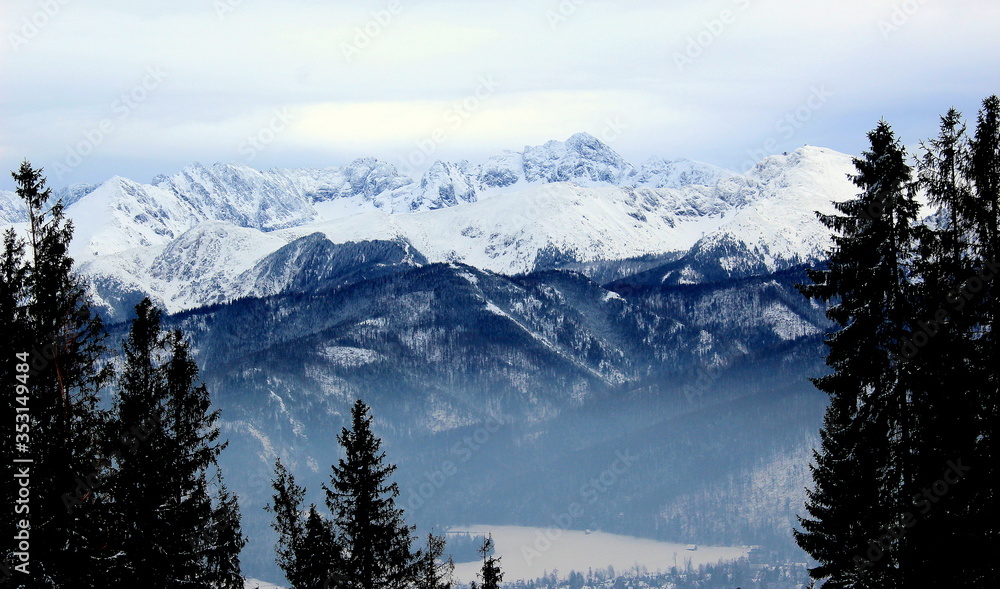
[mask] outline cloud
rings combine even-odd
[[[640,160],[650,155],[686,156],[735,168],[776,134],[777,123],[803,105],[816,85],[825,85],[835,95],[790,135],[778,133],[777,151],[809,143],[855,152],[864,147],[865,133],[883,115],[913,142],[935,132],[937,116],[954,103],[972,116],[980,98],[997,91],[999,57],[993,49],[1000,5],[986,0],[947,3],[933,0],[807,2],[748,0],[620,3],[596,0],[515,0],[503,3],[474,3],[445,0],[338,3],[309,0],[193,0],[150,2],[52,0],[59,10],[47,15],[34,0],[5,2],[0,54],[0,164],[11,168],[23,157],[57,162],[81,135],[114,113],[115,100],[134,89],[151,66],[170,73],[64,181],[99,180],[115,174],[148,177],[181,160],[241,161],[240,145],[285,108],[297,114],[289,126],[254,157],[253,165],[328,165],[363,156],[399,157],[439,128],[448,132],[433,156],[458,159],[568,136],[580,130],[598,134],[610,118],[618,117],[629,126],[612,144],[627,157]],[[500,87],[456,125],[448,114],[473,92],[484,75],[496,79]]]

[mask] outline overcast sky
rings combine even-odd
[[[1000,91],[1000,4],[994,0],[873,1],[745,0],[680,1],[516,0],[490,1],[344,0],[4,0],[0,8],[0,167],[0,188],[12,189],[9,171],[25,158],[46,168],[51,186],[102,181],[116,174],[147,182],[158,173],[172,173],[191,162],[242,162],[257,168],[334,166],[368,155],[419,170],[435,159],[480,161],[500,149],[518,149],[587,130],[637,164],[653,155],[690,158],[740,170],[762,156],[811,143],[855,154],[866,147],[865,134],[884,116],[910,146],[935,133],[940,115],[955,105],[972,121],[983,97]]]

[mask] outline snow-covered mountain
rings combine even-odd
[[[373,241],[403,244],[428,262],[459,262],[495,272],[513,274],[543,269],[670,254],[683,259],[649,271],[646,280],[684,283],[773,271],[820,258],[829,238],[813,214],[853,195],[849,156],[820,148],[804,147],[788,155],[767,158],[744,175],[685,160],[652,158],[637,168],[591,135],[577,134],[564,141],[500,153],[479,165],[437,162],[418,180],[399,175],[392,165],[369,157],[338,168],[259,171],[235,164],[191,165],[175,175],[144,184],[116,177],[97,187],[76,187],[63,193],[73,201],[67,211],[77,227],[72,253],[95,287],[98,303],[114,317],[138,296],[148,295],[170,311],[281,291],[280,283],[255,274],[265,267],[274,275],[276,261],[261,266],[266,257],[308,235],[319,234],[332,245]],[[295,276],[316,259],[284,255],[284,275]],[[9,222],[18,220],[15,207],[10,207]]]
[[[26,207],[15,192],[0,190],[0,226],[21,224],[28,220]],[[97,188],[100,185],[82,184],[77,184],[52,191],[52,200],[61,199],[66,208]]]
[[[116,177],[99,186],[80,185],[58,191],[78,227],[73,252],[80,258],[116,253],[136,247],[162,245],[203,221],[222,221],[266,232],[375,211],[392,214],[435,210],[473,202],[513,189],[556,182],[572,182],[583,185],[666,188],[678,189],[695,184],[709,185],[733,173],[696,162],[652,160],[637,170],[596,137],[580,133],[563,142],[551,141],[540,147],[527,147],[521,152],[506,151],[481,164],[435,162],[419,180],[400,175],[392,165],[374,158],[360,158],[344,166],[322,169],[280,169],[259,171],[240,164],[191,165],[171,176],[158,176],[148,185]],[[4,195],[0,210],[11,208],[2,203],[13,201],[11,195]]]
[[[814,147],[803,147],[787,155],[778,155],[765,158],[747,176],[726,178],[717,185],[719,192],[733,200],[738,200],[738,195],[748,195],[746,201],[724,223],[698,240],[683,259],[629,279],[678,284],[696,283],[733,277],[769,273],[799,264],[814,263],[824,259],[830,245],[829,232],[817,219],[816,213],[835,214],[833,203],[854,196],[855,188],[847,176],[854,166],[849,156],[826,149]]]
[[[820,260],[829,237],[814,215],[853,195],[850,157],[813,146],[765,159],[744,175],[685,160],[653,158],[636,167],[594,137],[582,133],[563,141],[498,153],[481,164],[438,162],[419,178],[406,177],[385,161],[364,157],[341,167],[258,171],[239,164],[194,165],[146,184],[122,178],[58,190],[77,229],[72,252],[107,317],[120,321],[147,294],[173,314],[164,320],[188,336],[232,446],[221,457],[253,540],[245,553],[246,570],[259,578],[276,578],[268,516],[262,508],[270,493],[269,471],[277,454],[315,492],[333,458],[336,433],[355,397],[370,403],[398,474],[408,518],[426,527],[474,521],[548,525],[589,480],[605,471],[620,451],[640,457],[572,526],[674,540],[787,546],[805,471],[780,476],[794,456],[807,456],[826,399],[805,380],[822,371],[822,332],[828,327],[823,308],[801,297],[793,285],[806,279],[800,263]],[[12,193],[0,193],[0,223],[23,226],[23,210]],[[425,494],[424,483],[449,459],[459,467],[446,483]],[[465,459],[454,454],[468,438],[478,442]],[[501,429],[483,429],[488,419],[500,420]]]
[[[14,192],[4,191],[0,190],[0,225],[8,225],[27,221],[27,212],[23,204]]]
[[[421,264],[402,243],[333,244],[314,234],[279,251],[266,265],[282,270],[279,258],[314,257],[317,271],[276,296],[243,299],[170,316],[167,321],[190,337],[203,375],[223,415],[223,434],[231,443],[222,458],[227,478],[239,493],[247,532],[254,539],[246,554],[247,570],[263,579],[274,552],[263,505],[270,495],[269,477],[276,455],[295,470],[296,478],[313,491],[327,478],[339,430],[355,397],[371,404],[392,461],[400,466],[398,479],[408,520],[427,527],[474,521],[546,525],[589,480],[611,465],[617,452],[635,452],[640,460],[572,526],[701,543],[763,544],[785,539],[794,519],[800,479],[792,477],[770,496],[742,497],[739,491],[759,488],[761,465],[781,464],[781,456],[808,451],[806,433],[818,429],[824,399],[804,378],[821,371],[821,333],[828,324],[821,309],[800,296],[793,285],[805,279],[801,270],[695,287],[659,285],[615,293],[576,273],[552,270],[511,278],[461,264]],[[441,486],[425,492],[423,483],[449,459],[459,467]],[[678,518],[672,509],[695,504],[691,518]],[[482,429],[489,417],[504,425],[501,429]],[[267,275],[289,285],[284,271]]]

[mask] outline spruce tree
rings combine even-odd
[[[1000,310],[1000,303],[997,272],[1000,261],[1000,98],[994,95],[984,100],[978,115],[975,135],[971,142],[968,175],[973,186],[976,222],[975,232],[976,240],[973,265],[982,270],[979,292],[969,302],[976,317],[973,336],[975,349],[970,375],[977,384],[974,391],[976,410],[971,423],[976,434],[975,447],[970,463],[975,465],[969,473],[969,485],[974,491],[968,515],[968,522],[972,537],[972,547],[982,565],[970,574],[969,583],[977,587],[996,587],[999,583],[995,555],[998,545],[995,481],[997,475],[995,465],[996,456],[994,427],[999,417],[997,393],[1000,388],[997,368],[1000,364],[1000,351],[995,333],[996,320]],[[974,283],[970,277],[967,292],[972,292]]]
[[[206,579],[208,586],[214,589],[243,589],[245,585],[240,566],[239,554],[247,542],[241,530],[239,505],[236,496],[229,492],[224,483],[220,480],[211,527],[208,534],[204,536],[208,572]]]
[[[398,486],[390,478],[396,467],[385,462],[385,454],[381,449],[381,441],[372,432],[369,408],[359,399],[351,409],[351,428],[343,427],[338,439],[346,454],[332,467],[331,486],[324,486],[327,505],[333,517],[336,543],[343,551],[342,571],[338,571],[346,578],[345,585],[351,589],[400,589],[412,583],[420,554],[411,551],[412,529],[405,524],[402,510],[394,504],[399,493]]]
[[[827,337],[827,363],[833,370],[832,374],[813,380],[817,387],[832,396],[824,426],[824,443],[813,470],[814,485],[807,508],[813,519],[802,519],[803,530],[796,533],[797,542],[821,564],[810,571],[814,578],[827,578],[832,586],[895,587],[906,583],[899,575],[905,538],[890,541],[870,553],[871,543],[899,525],[899,519],[909,502],[907,495],[912,475],[912,449],[909,389],[900,366],[904,363],[898,352],[912,319],[908,281],[915,249],[913,227],[918,207],[911,195],[911,173],[905,153],[888,124],[883,121],[869,135],[870,149],[854,161],[858,173],[851,178],[861,191],[857,198],[836,204],[839,215],[821,215],[820,220],[834,232],[827,269],[809,271],[813,284],[800,286],[804,295],[831,303],[826,315],[840,327]]]
[[[27,385],[32,423],[27,453],[34,461],[31,470],[31,565],[29,576],[20,579],[28,587],[99,584],[102,577],[106,527],[97,482],[105,476],[106,462],[98,459],[106,415],[97,409],[98,392],[111,375],[101,360],[105,335],[100,319],[92,313],[84,282],[73,272],[73,262],[67,251],[74,231],[60,200],[50,205],[51,195],[41,171],[25,161],[13,175],[18,196],[25,202],[29,218],[25,248],[26,265],[18,269],[16,240],[5,240],[5,269],[15,281],[7,286],[6,305],[23,296],[23,316],[19,310],[13,317],[23,330],[11,340],[30,354],[30,371]],[[79,496],[84,499],[66,505],[63,497]],[[75,509],[78,503],[86,503],[87,509]],[[0,363],[7,364],[11,359],[5,356]],[[13,319],[5,309],[6,321]]]
[[[117,445],[110,451],[116,467],[110,483],[114,512],[118,519],[115,557],[109,568],[109,578],[124,587],[149,586],[178,587],[194,585],[232,587],[239,574],[238,553],[244,542],[239,532],[237,500],[224,489],[216,460],[225,445],[218,443],[217,412],[211,410],[207,389],[197,381],[198,369],[180,332],[161,330],[161,312],[146,298],[136,306],[136,316],[123,347],[123,359],[110,430]],[[209,473],[218,476],[219,499],[213,506]]]
[[[334,538],[332,523],[320,514],[314,504],[310,506],[303,528],[303,544],[296,555],[298,578],[294,588],[316,588],[331,589],[341,586],[343,579],[341,572],[341,551]]]
[[[978,115],[975,135],[971,142],[968,175],[972,183],[975,194],[975,214],[977,218],[977,233],[980,259],[995,261],[1000,253],[1000,98],[994,95],[984,100]]]
[[[3,568],[0,568],[0,580],[19,574],[11,568],[16,562],[13,556],[16,544],[12,540],[19,532],[16,522],[21,514],[16,511],[18,487],[13,460],[22,457],[16,450],[16,443],[30,443],[30,380],[28,358],[23,353],[30,349],[29,342],[25,339],[28,329],[25,301],[27,296],[26,289],[27,266],[23,241],[18,238],[13,230],[4,231],[3,250],[0,254],[0,333],[5,334],[0,340],[0,379],[5,383],[13,383],[13,389],[3,396],[4,419],[3,438],[0,442],[0,460],[3,466],[2,483],[4,505],[10,507],[3,510],[3,549],[0,553]],[[18,379],[18,375],[29,383],[23,385]],[[19,363],[22,370],[17,371]]]
[[[301,519],[300,512],[305,490],[296,484],[293,475],[285,468],[279,459],[275,460],[275,478],[271,481],[274,492],[271,503],[265,506],[266,510],[275,516],[270,525],[278,534],[276,549],[276,563],[285,575],[286,579],[294,589],[299,589],[300,567],[298,556],[301,553],[305,535],[304,525]]]
[[[948,460],[971,459],[977,433],[968,420],[977,413],[976,384],[967,377],[976,373],[974,338],[976,315],[949,303],[956,287],[974,273],[974,250],[976,219],[972,188],[968,179],[969,145],[960,113],[952,108],[942,119],[938,137],[924,144],[924,154],[919,163],[919,181],[935,211],[930,226],[918,228],[920,254],[913,270],[914,313],[918,319],[908,339],[907,362],[904,367],[912,389],[914,456],[914,486],[908,491],[913,495],[940,478]],[[963,573],[952,570],[947,564],[961,559],[973,543],[967,514],[974,486],[963,481],[934,503],[932,508],[911,505],[910,510],[919,516],[919,524],[907,530],[909,576],[935,586],[953,584]]]
[[[798,518],[802,529],[793,531],[796,543],[820,564],[809,572],[814,579],[827,579],[825,586],[835,589],[860,585],[868,575],[871,561],[876,555],[868,555],[871,527],[859,525],[859,516],[869,512],[875,491],[870,484],[859,484],[858,473],[862,461],[867,472],[872,468],[869,463],[875,458],[868,453],[857,453],[860,424],[854,404],[846,395],[831,400],[820,432],[821,447],[813,452],[814,463],[810,465],[814,487],[807,490],[806,508],[809,518]]]
[[[451,589],[453,585],[452,576],[454,569],[454,563],[451,557],[443,559],[446,542],[444,536],[438,536],[428,533],[426,545],[418,561],[415,582],[416,589]]]
[[[491,536],[483,540],[483,544],[479,549],[479,553],[483,559],[483,564],[479,576],[481,583],[477,583],[473,580],[470,584],[471,589],[499,589],[503,578],[503,573],[500,567],[500,557],[492,556],[493,548],[493,542]]]

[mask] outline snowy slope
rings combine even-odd
[[[721,180],[738,176],[734,172],[706,164],[685,159],[668,160],[661,157],[652,157],[645,162],[630,176],[630,180],[637,185],[647,186],[653,188],[678,188],[689,185],[716,186]]]
[[[500,557],[505,582],[535,579],[557,570],[564,575],[574,570],[580,572],[612,566],[619,571],[625,571],[637,565],[644,566],[650,571],[667,570],[674,566],[682,569],[690,559],[692,567],[747,557],[749,549],[742,547],[697,546],[695,550],[688,550],[688,544],[663,542],[595,531],[591,532],[555,527],[545,528],[475,525],[461,529],[475,535],[491,535],[495,545],[495,555]],[[481,562],[456,563],[454,578],[460,582],[478,581],[477,574],[482,566]]]
[[[247,578],[245,581],[245,589],[284,589],[283,587],[270,583],[251,578]]]
[[[122,177],[114,177],[67,208],[67,215],[74,221],[74,238],[69,253],[79,261],[95,256],[112,254],[140,247],[162,245],[208,217],[199,213],[198,207],[173,193],[154,186],[142,185]]]
[[[733,173],[721,169],[682,160],[648,163],[638,171],[609,147],[588,134],[576,134],[564,142],[551,141],[542,146],[525,148],[522,152],[505,151],[479,166],[437,162],[418,180],[399,174],[393,165],[373,158],[360,158],[344,166],[319,169],[279,169],[259,171],[240,164],[215,164],[209,168],[195,162],[172,176],[157,176],[150,185],[116,177],[99,186],[79,185],[58,191],[77,227],[73,254],[86,257],[116,253],[135,247],[162,245],[202,221],[222,221],[267,232],[376,210],[391,214],[434,210],[473,202],[515,188],[520,190],[532,184],[569,181],[587,185],[641,186],[679,188],[692,184],[712,183]],[[18,222],[9,194],[0,194],[0,219],[5,223]]]
[[[238,277],[261,259],[287,243],[280,237],[253,229],[238,227],[229,223],[215,221],[199,224],[163,245],[132,249],[109,255],[85,259],[79,265],[80,271],[90,279],[97,304],[104,307],[109,316],[116,316],[116,301],[135,299],[131,294],[149,296],[154,302],[172,312],[232,299],[241,294],[232,288]]]
[[[391,203],[379,201],[413,181],[398,177],[391,166],[372,160],[357,160],[347,167],[322,170],[274,170],[262,172],[238,164],[216,164],[210,168],[195,163],[171,177],[157,177],[152,184],[140,184],[124,178],[113,178],[75,201],[67,209],[67,214],[74,220],[76,231],[72,252],[79,259],[123,252],[132,248],[164,245],[200,223],[218,221],[265,232],[310,223],[324,218],[317,204],[348,198],[352,203],[340,206],[339,214],[346,215],[382,207],[391,207]],[[338,211],[335,205],[329,211]]]
[[[854,197],[856,189],[847,176],[855,170],[850,156],[819,147],[803,147],[788,155],[779,155],[768,157],[755,166],[748,176],[749,182],[755,184],[758,195],[767,195],[767,198],[757,198],[744,207],[717,230],[703,239],[703,248],[726,235],[748,245],[752,252],[759,256],[770,271],[777,269],[779,261],[792,259],[797,257],[803,261],[812,261],[822,258],[830,243],[827,231],[817,231],[818,224],[815,213],[834,214],[833,203]],[[731,180],[720,185],[722,191],[738,190],[739,181]]]
[[[322,232],[334,243],[380,239],[404,239],[433,262],[460,261],[480,268],[505,273],[527,272],[537,268],[547,254],[575,261],[613,259],[688,249],[702,233],[717,228],[730,208],[707,188],[692,186],[678,191],[608,187],[582,187],[572,183],[528,185],[525,190],[476,202],[406,215],[389,215],[377,212],[281,231],[282,235],[298,237],[316,231]]]
[[[649,284],[685,284],[719,280],[732,277],[765,274],[800,264],[822,260],[831,244],[829,232],[817,219],[816,212],[831,214],[835,212],[833,203],[855,197],[856,189],[847,176],[854,171],[851,157],[828,149],[807,146],[788,154],[765,158],[746,175],[723,179],[717,184],[718,195],[737,206],[733,216],[698,240],[682,260],[651,270],[632,280]]]
[[[148,185],[117,177],[99,186],[76,186],[60,191],[76,229],[71,253],[94,283],[98,302],[110,311],[146,293],[172,311],[269,291],[268,279],[254,274],[260,261],[293,241],[318,232],[335,245],[373,240],[407,244],[430,262],[461,262],[500,273],[518,273],[561,266],[687,252],[682,260],[648,272],[659,282],[685,283],[766,272],[820,258],[828,244],[827,230],[817,222],[813,211],[831,212],[831,201],[847,199],[855,193],[846,175],[851,165],[849,156],[819,148],[805,147],[785,156],[768,157],[745,175],[686,160],[650,159],[637,168],[591,135],[577,134],[564,141],[499,153],[482,164],[436,162],[418,181],[399,174],[392,165],[373,158],[358,159],[342,167],[258,171],[240,164],[191,165],[171,176],[159,176]],[[20,220],[16,198],[11,193],[0,193],[0,221],[7,225]],[[275,289],[300,270],[291,256]]]
[[[526,147],[522,155],[522,165],[525,180],[529,182],[540,180],[551,182],[560,182],[580,179],[619,185],[634,171],[634,167],[608,146],[591,135],[584,133],[577,133],[564,142],[550,141],[539,147]]]
[[[0,190],[0,226],[12,224],[27,222],[27,211],[23,203],[15,192]],[[78,184],[52,191],[50,203],[61,199],[64,206],[69,206],[96,189],[99,185],[83,184]]]
[[[0,225],[6,225],[23,222],[27,221],[27,213],[21,200],[17,197],[16,193],[7,191],[0,191]]]

